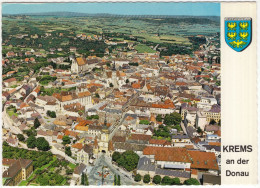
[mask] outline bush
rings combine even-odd
[[[139,182],[140,182],[142,177],[141,176],[140,174],[137,174],[134,179],[134,181]]]
[[[153,183],[158,184],[162,183],[161,182],[161,176],[157,175],[153,177]]]
[[[177,176],[176,178],[173,178],[172,181],[172,185],[180,185],[181,183],[180,184],[180,180]]]
[[[168,176],[164,176],[161,182],[163,186],[164,185],[171,185],[172,183],[172,179]]]
[[[146,174],[143,179],[144,184],[145,183],[149,183],[150,181],[150,175],[148,174]]]
[[[187,185],[200,185],[200,184],[198,180],[194,178],[190,178],[190,179],[184,181],[184,184]]]

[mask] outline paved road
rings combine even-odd
[[[124,118],[129,106],[136,98],[140,96],[141,92],[137,92],[139,93],[134,94],[127,102],[124,106],[123,108],[123,112],[120,118],[113,126],[112,128],[111,126],[112,131],[109,136],[109,140],[112,139],[112,138],[116,132],[117,132],[119,127],[122,123],[124,120]]]
[[[55,155],[60,155],[66,159],[68,161],[74,164],[76,164],[76,161],[70,157],[65,154],[65,153],[61,151],[56,149],[56,148],[52,146],[51,150],[50,150],[54,155],[57,154]]]
[[[2,118],[4,127],[10,130],[10,132],[14,133],[15,134],[22,134],[22,132],[18,127],[14,126],[13,125],[12,120],[11,120],[6,112],[6,107],[5,107],[3,112],[2,114]]]

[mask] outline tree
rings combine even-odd
[[[167,114],[164,119],[164,124],[169,125],[176,125],[181,123],[181,119],[182,119],[180,114],[176,112],[169,114]]]
[[[70,137],[65,135],[66,136],[63,136],[62,140],[63,140],[62,144],[65,145],[72,143],[71,142]]]
[[[65,147],[65,154],[69,156],[71,156],[72,155],[71,148],[69,147]]]
[[[112,156],[112,160],[116,162],[117,162],[117,161],[121,156],[122,155],[118,152],[114,152]]]
[[[119,166],[121,166],[127,170],[127,171],[131,171],[135,169],[137,166],[139,159],[139,157],[135,152],[131,151],[127,151],[123,152],[121,156],[116,162],[117,162]]]
[[[34,121],[34,128],[36,129],[41,125],[37,117]]]
[[[164,176],[162,179],[162,185],[171,185],[172,181],[172,179],[168,176]]]
[[[186,185],[200,185],[199,181],[198,180],[194,178],[191,178],[184,181],[185,186]]]
[[[126,83],[129,83],[129,79],[126,79]]]
[[[38,150],[47,151],[51,148],[50,147],[49,144],[47,140],[44,139],[46,138],[40,137],[36,139],[36,145]]]
[[[198,126],[197,131],[198,133],[202,133],[202,129],[199,127]]]
[[[161,176],[157,175],[153,177],[153,183],[158,184],[162,183],[161,182]]]
[[[117,177],[115,173],[114,178],[114,185],[117,185]]]
[[[18,140],[23,142],[25,139],[24,135],[22,134],[18,134],[17,136]]]
[[[3,146],[9,146],[9,145],[5,140],[3,143]]]
[[[100,98],[100,95],[97,93],[95,93],[95,97],[98,98]]]
[[[27,143],[27,147],[30,148],[35,148],[36,146],[36,138],[34,136],[30,136],[26,141]]]
[[[172,179],[172,183],[170,184],[175,185],[180,185],[181,183],[180,184],[180,179],[177,177]]]
[[[111,82],[109,85],[110,87],[114,87],[114,86]]]
[[[217,122],[213,119],[211,119],[210,122],[211,125],[215,125],[216,123]]]
[[[120,175],[118,175],[117,181],[117,185],[121,186],[119,185],[121,185],[120,179]]]
[[[146,174],[143,179],[144,184],[145,183],[149,183],[150,181],[150,175],[148,174]]]
[[[81,178],[81,185],[85,185],[85,177],[84,173],[82,173]]]
[[[56,118],[56,113],[57,112],[48,110],[46,114],[50,117],[52,118]]]
[[[34,127],[32,127],[32,128],[28,130],[24,130],[23,133],[25,133],[28,137],[33,136],[37,136],[37,133]]]
[[[159,114],[156,116],[156,121],[161,122],[162,122],[162,116],[163,115]]]
[[[140,182],[142,177],[141,176],[140,174],[137,174],[134,179],[134,181],[139,182]]]

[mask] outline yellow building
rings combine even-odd
[[[209,112],[205,112],[207,118],[207,122],[210,122],[211,120],[215,120],[216,124],[217,123],[220,121],[221,117],[221,113],[219,112],[215,112],[207,111]]]
[[[23,180],[25,180],[32,174],[33,170],[32,160],[24,159],[17,159],[19,160],[13,159],[9,159],[3,158],[2,163],[3,167],[5,170],[3,173],[4,185],[12,186],[16,186],[17,185]]]

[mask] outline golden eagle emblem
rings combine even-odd
[[[234,40],[236,38],[237,34],[236,32],[228,32],[227,35],[229,40]]]
[[[241,39],[247,40],[248,35],[249,36],[248,32],[240,32],[239,35],[240,36],[240,40],[243,40]]]
[[[245,30],[247,30],[249,25],[248,22],[240,22],[239,25],[240,29]]]
[[[228,22],[227,26],[228,28],[228,30],[236,30],[237,23],[235,22]]]
[[[229,44],[233,46],[235,48],[241,48],[244,46],[242,45],[248,44],[246,42],[237,40],[238,41],[229,42]]]

